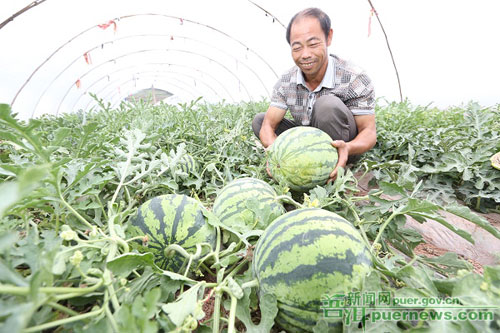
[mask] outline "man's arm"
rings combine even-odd
[[[281,121],[284,117],[286,113],[286,110],[276,107],[270,106],[267,111],[265,115],[259,135],[260,140],[265,148],[269,147],[275,140],[277,136],[275,132]]]
[[[330,175],[328,182],[335,180],[339,166],[345,168],[349,156],[361,154],[369,150],[375,146],[377,138],[376,131],[375,115],[360,115],[354,117],[357,126],[358,132],[357,136],[350,142],[339,140],[332,142],[332,145],[338,149],[338,162],[336,167]]]

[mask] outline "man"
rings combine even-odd
[[[286,37],[291,49],[292,57],[296,65],[282,76],[274,87],[270,106],[266,113],[259,113],[254,119],[252,125],[254,132],[266,148],[272,144],[278,135],[290,128],[297,126],[313,126],[326,132],[333,140],[332,145],[337,148],[339,157],[337,165],[330,175],[329,182],[335,179],[339,167],[345,168],[347,164],[357,161],[361,154],[372,148],[376,142],[376,130],[374,108],[375,104],[374,91],[370,80],[364,72],[350,63],[334,55],[329,55],[327,49],[331,44],[333,32],[328,14],[316,8],[308,8],[296,14],[291,20],[287,28]],[[289,109],[294,121],[283,118]]]

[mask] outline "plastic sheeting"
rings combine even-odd
[[[203,1],[199,0],[171,1],[149,0],[141,1],[48,0],[24,13],[0,30],[0,102],[13,104],[13,109],[23,118],[37,117],[45,113],[55,114],[91,109],[96,105],[92,93],[114,106],[134,91],[154,87],[172,92],[177,101],[187,101],[202,95],[207,102],[253,100],[268,98],[278,75],[293,65],[282,24],[286,25],[293,14],[307,6],[318,6],[332,17],[334,37],[330,52],[352,61],[367,70],[375,85],[377,96],[390,101],[399,99],[399,90],[393,66],[383,34],[367,1],[312,1],[282,0],[270,2],[241,0]],[[496,17],[500,4],[494,1],[480,0],[472,4],[447,0],[439,1],[407,1],[387,0],[373,2],[384,24],[401,78],[403,95],[418,104],[436,103],[445,106],[475,100],[484,105],[498,103],[497,85],[492,79],[500,75],[500,66],[496,65],[500,52],[494,41],[500,29],[500,24]],[[31,1],[3,0],[0,6],[0,22]]]

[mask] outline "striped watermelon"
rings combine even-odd
[[[317,208],[304,208],[289,212],[277,218],[264,232],[257,243],[253,261],[253,270],[259,282],[259,295],[273,294],[277,297],[279,311],[276,320],[279,325],[290,332],[311,332],[318,320],[323,318],[322,303],[325,295],[346,294],[354,289],[360,289],[363,278],[371,271],[372,265],[370,253],[357,230],[347,221],[338,215],[329,211]],[[340,330],[341,325],[340,321],[333,321],[328,324]]]
[[[338,157],[337,150],[331,144],[332,140],[329,135],[317,128],[305,126],[299,126],[291,129],[287,130],[277,137],[269,150],[268,159],[270,172],[277,181],[286,184],[291,190],[304,192],[318,185],[325,185],[328,179],[330,174],[334,169],[337,163]]]
[[[277,217],[281,215],[285,212],[284,208],[280,202],[276,200],[277,194],[271,186],[262,180],[248,177],[237,179],[227,184],[218,194],[213,206],[213,212],[219,219],[221,223],[240,233],[253,229],[258,229],[263,230]],[[256,199],[262,205],[270,208],[270,214],[266,221],[258,220],[256,225],[251,221],[247,221],[244,215],[248,214],[253,216],[247,207],[249,199]]]
[[[180,170],[188,174],[191,174],[197,171],[197,164],[193,157],[192,156],[188,154],[184,154],[179,160],[178,162],[178,166]]]
[[[214,249],[216,238],[215,229],[206,223],[206,219],[203,213],[204,208],[201,203],[184,195],[170,194],[155,197],[141,205],[137,213],[132,219],[127,231],[130,237],[137,236],[148,236],[148,241],[147,246],[142,245],[142,241],[140,240],[131,245],[141,252],[152,252],[155,256],[156,263],[162,268],[176,271],[180,270],[185,258],[176,252],[165,255],[165,248],[170,244],[177,244],[183,247],[187,252],[192,253],[196,251],[196,244],[204,242],[211,244]]]

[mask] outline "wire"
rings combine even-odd
[[[27,6],[17,12],[11,16],[6,20],[1,23],[0,24],[0,29],[1,29],[6,26],[6,25],[25,12],[37,6],[46,1],[47,0],[38,0],[34,1]]]

